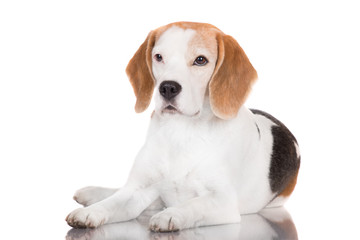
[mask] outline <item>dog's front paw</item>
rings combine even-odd
[[[89,206],[103,199],[97,199],[99,194],[99,187],[95,187],[89,186],[90,187],[85,187],[80,189],[76,191],[73,197],[74,200],[85,207]]]
[[[70,213],[66,218],[67,223],[71,226],[75,228],[93,228],[97,227],[106,223],[108,219],[107,215],[106,210],[101,207],[97,206],[89,206],[91,207],[77,209]]]
[[[154,232],[171,232],[178,231],[184,228],[185,226],[185,218],[177,208],[168,208],[154,215],[150,220],[150,224],[149,229]]]

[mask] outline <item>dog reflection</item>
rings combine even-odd
[[[169,240],[216,240],[220,239],[224,240],[237,239],[297,239],[297,231],[289,213],[283,207],[277,208],[265,209],[256,214],[246,215],[242,215],[241,223],[235,224],[222,225],[189,229],[177,232],[165,233],[153,233],[148,230],[148,223],[150,214],[144,213],[139,219],[127,222],[106,225],[93,229],[71,229],[66,236],[66,240],[98,240],[127,239],[142,240],[146,239]]]

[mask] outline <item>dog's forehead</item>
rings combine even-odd
[[[157,41],[156,39],[155,47],[163,47],[167,46],[171,48],[180,50],[179,47],[186,47],[189,42],[194,36],[196,33],[196,31],[192,29],[183,29],[176,26],[172,26],[164,31],[159,35]]]
[[[221,31],[211,25],[207,24],[195,23],[184,23],[180,22],[182,23],[177,23],[168,25],[157,29],[157,36],[156,40],[155,47],[162,46],[168,46],[174,48],[182,48],[190,46],[194,48],[205,48],[209,50],[217,50],[216,34]]]

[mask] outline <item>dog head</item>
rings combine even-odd
[[[191,117],[201,114],[205,101],[209,100],[212,111],[218,117],[224,119],[230,119],[235,117],[239,109],[246,99],[257,76],[256,71],[240,46],[232,37],[223,33],[211,24],[183,22],[177,22],[159,28],[151,32],[130,61],[126,70],[137,99],[135,107],[136,112],[141,112],[148,108],[155,88],[155,112],[162,114],[180,114]]]

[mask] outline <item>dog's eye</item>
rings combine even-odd
[[[154,57],[156,61],[161,62],[163,59],[161,54],[155,54]]]
[[[203,56],[198,56],[195,60],[193,64],[194,65],[199,66],[203,66],[207,64],[208,62],[208,60]]]

